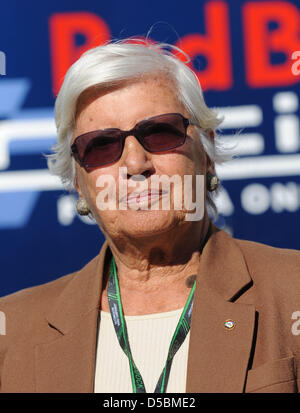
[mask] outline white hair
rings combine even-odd
[[[175,55],[179,53],[185,57],[188,63],[189,58],[182,50],[172,45],[164,43],[149,43],[140,40],[126,39],[119,41],[111,42],[91,49],[86,52],[69,68],[55,103],[55,119],[58,137],[58,143],[52,148],[53,154],[47,156],[48,160],[48,166],[52,174],[59,176],[67,190],[74,190],[75,174],[74,160],[70,153],[70,143],[73,136],[78,99],[83,92],[94,87],[106,89],[130,80],[136,79],[149,74],[166,74],[173,81],[178,99],[186,109],[190,116],[191,120],[197,124],[196,128],[203,147],[208,156],[214,163],[219,164],[231,159],[231,155],[220,141],[216,131],[223,119],[219,118],[215,110],[208,108],[204,100],[201,86],[195,73],[180,59]],[[209,210],[216,214],[217,210],[212,197],[212,193],[207,191],[207,205]],[[214,141],[210,135],[211,130],[215,135]]]

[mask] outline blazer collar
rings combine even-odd
[[[247,268],[242,252],[237,243],[230,235],[211,224],[211,234],[203,249],[200,260],[198,275],[199,283],[204,284],[211,290],[227,301],[233,300],[252,280]]]
[[[34,351],[35,355],[35,391],[39,393],[56,393],[61,392],[68,393],[93,392],[94,384],[96,352],[97,347],[99,307],[102,284],[102,275],[105,263],[107,249],[107,242],[105,242],[98,256],[89,263],[81,270],[74,274],[56,300],[54,305],[45,317],[50,327],[49,331],[50,337],[42,343],[35,345]]]
[[[205,246],[201,255],[196,287],[191,325],[187,377],[187,393],[200,392],[243,392],[247,373],[253,338],[255,323],[255,307],[251,304],[241,304],[233,301],[247,288],[251,286],[251,278],[241,251],[236,241],[225,232],[219,230],[213,226],[212,233]],[[234,327],[226,330],[225,322],[232,319]]]

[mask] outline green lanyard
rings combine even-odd
[[[146,393],[145,386],[141,375],[133,360],[128,339],[127,330],[122,307],[119,287],[116,266],[114,258],[112,257],[110,268],[110,273],[108,283],[108,292],[107,292],[111,316],[119,343],[122,349],[128,357],[129,362],[133,393]],[[170,345],[166,362],[155,389],[155,393],[165,393],[169,377],[172,361],[175,354],[182,344],[190,329],[191,318],[196,280],[195,280],[191,291],[176,328]]]

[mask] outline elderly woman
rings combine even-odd
[[[214,207],[212,193],[219,185],[214,166],[225,159],[220,149],[215,131],[220,122],[216,114],[206,106],[195,74],[180,60],[162,45],[136,44],[125,41],[112,43],[89,50],[69,69],[56,102],[56,121],[58,133],[58,143],[49,162],[50,169],[68,186],[74,186],[79,195],[77,206],[78,213],[93,216],[106,238],[99,255],[80,270],[43,285],[23,290],[0,299],[0,310],[6,315],[6,334],[0,337],[0,372],[2,392],[62,392],[139,393],[232,392],[296,392],[300,355],[300,319],[300,255],[298,251],[278,249],[252,242],[234,239],[211,222],[208,209]],[[153,188],[154,177],[178,178],[167,188],[163,185]],[[193,216],[190,205],[197,209],[199,203],[203,213]],[[190,201],[177,208],[178,202],[188,197]],[[170,207],[164,208],[163,203],[168,197]]]

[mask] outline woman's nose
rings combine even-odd
[[[123,154],[122,152],[121,160],[122,166],[127,167],[127,174],[131,176],[134,175],[142,175],[146,173],[152,173],[153,169],[153,166],[151,158],[151,154],[145,150],[138,140],[133,136],[128,136],[125,140]]]

